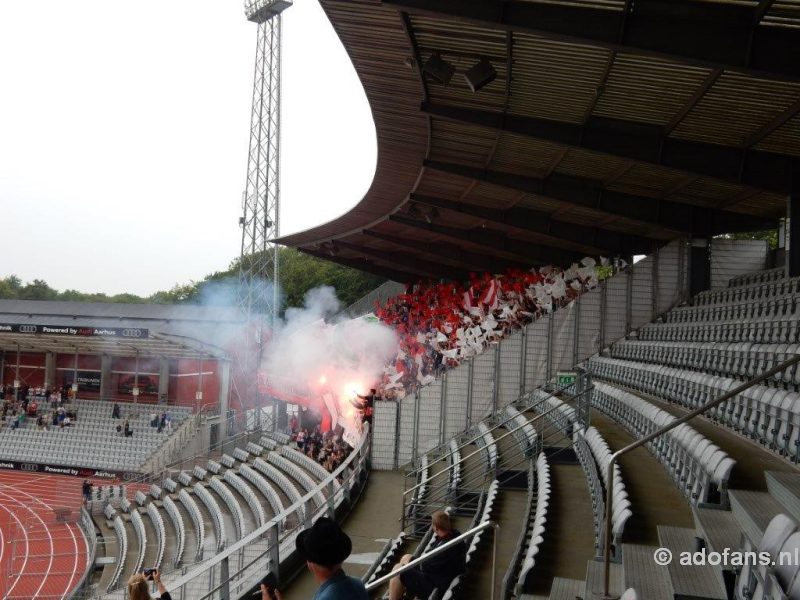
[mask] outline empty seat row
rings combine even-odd
[[[800,395],[795,392],[755,385],[706,412],[708,418],[760,443],[771,450],[797,463],[800,458]],[[597,357],[593,357],[587,363],[592,374],[599,378],[638,390],[691,409],[697,408],[739,386],[741,382],[728,378],[664,366]]]
[[[195,533],[197,549],[195,560],[199,561],[203,559],[205,536],[205,522],[201,513],[195,501],[185,488],[178,493],[178,499],[184,507],[188,514],[192,522]]]
[[[642,362],[657,363],[670,366],[702,371],[717,375],[733,377],[739,379],[751,379],[775,367],[800,353],[800,344],[756,344],[749,342],[651,342],[627,340],[614,344],[611,349],[611,357]],[[794,365],[777,373],[763,384],[797,391],[800,387],[800,367]]]
[[[325,480],[330,475],[321,464],[305,455],[301,452],[287,445],[280,446],[280,454],[297,465],[303,468],[317,478],[318,482]],[[334,479],[335,485],[339,483]]]
[[[291,481],[273,465],[268,463],[261,458],[257,458],[253,463],[253,467],[258,471],[264,475],[281,489],[293,506],[295,503],[298,507],[297,512],[300,522],[304,522],[305,518],[305,509],[301,500],[303,495]]]
[[[691,323],[650,323],[639,329],[637,335],[639,340],[652,341],[695,342],[751,342],[763,344],[780,343],[800,343],[800,320],[793,318],[771,318]]]
[[[367,584],[385,575],[395,563],[397,555],[405,540],[406,533],[401,531],[398,536],[388,541],[382,550],[362,577],[362,581]]]
[[[482,450],[482,454],[484,458],[484,468],[485,472],[494,472],[497,466],[498,453],[494,438],[491,433],[487,425],[483,422],[479,422],[477,426],[478,435],[475,439],[476,445]]]
[[[785,514],[776,514],[764,531],[762,539],[755,542],[744,537],[743,552],[759,551],[759,558],[763,552],[771,559],[771,564],[764,564],[759,560],[755,565],[747,560],[736,578],[734,590],[735,600],[794,600],[800,597],[800,565],[797,560],[800,550],[800,528],[795,520]]]
[[[220,506],[213,496],[205,487],[202,483],[198,482],[192,487],[196,496],[205,506],[212,518],[214,525],[217,542],[217,552],[223,550],[227,545],[226,529]]]
[[[118,515],[113,518],[113,526],[117,540],[117,551],[116,564],[114,572],[108,585],[106,591],[110,591],[116,588],[120,580],[123,570],[128,547],[127,533],[122,517]]]
[[[767,282],[760,282],[713,290],[708,290],[701,292],[694,297],[692,301],[694,305],[707,305],[750,301],[800,293],[800,277],[778,279]]]
[[[670,311],[663,316],[664,323],[691,323],[740,320],[747,319],[780,319],[784,318],[792,320],[800,319],[800,294],[796,293],[791,294],[729,303],[678,307]]]
[[[544,540],[543,535],[545,531],[551,497],[551,481],[550,468],[544,453],[540,453],[536,461],[535,475],[536,479],[535,494],[532,499],[534,503],[530,505],[532,510],[527,527],[523,532],[524,538],[524,543],[520,545],[520,550],[525,549],[521,557],[521,567],[514,588],[515,595],[518,597],[522,595],[532,578],[533,569],[542,544]]]
[[[574,446],[582,465],[587,464],[592,461],[596,464],[596,471],[590,468],[585,470],[589,483],[589,487],[593,497],[593,503],[600,507],[602,502],[602,511],[596,511],[604,516],[607,509],[604,501],[610,485],[612,501],[612,530],[610,534],[611,540],[612,554],[615,558],[619,557],[620,544],[626,522],[632,514],[627,492],[621,474],[619,465],[615,464],[612,476],[609,480],[608,468],[611,462],[612,452],[596,428],[589,427],[585,430],[579,429],[574,434]],[[594,524],[597,532],[598,550],[605,546],[605,536],[609,533],[604,531],[604,518]],[[600,493],[600,498],[595,498],[599,486],[591,479],[598,476],[602,487]],[[587,457],[587,448],[589,453]]]
[[[534,391],[534,395],[537,401],[532,407],[533,411],[542,415],[545,420],[558,428],[566,436],[571,438],[575,423],[577,419],[574,409],[553,395],[541,389]]]
[[[182,563],[186,540],[186,533],[184,521],[177,506],[171,497],[165,496],[163,501],[163,505],[172,523],[173,529],[176,533],[176,544],[175,555],[173,559],[172,566],[177,568]]]
[[[458,443],[455,438],[451,438],[449,445],[450,446],[449,459],[450,467],[449,490],[452,495],[456,495],[462,479],[461,468],[461,456]]]
[[[728,282],[728,287],[757,284],[780,280],[785,277],[785,267],[778,267],[773,269],[761,270],[733,277]]]
[[[271,508],[274,516],[282,513],[284,509],[283,503],[275,490],[263,476],[248,465],[241,465],[238,472],[241,477],[255,486],[267,500]],[[281,524],[285,525],[285,517]]]
[[[524,415],[517,410],[514,406],[509,405],[505,407],[502,416],[504,427],[510,431],[513,431],[513,435],[517,441],[521,451],[525,457],[531,458],[536,447],[537,434],[532,424],[528,422]]]
[[[267,454],[267,461],[291,476],[291,477],[302,485],[306,493],[314,491],[312,498],[318,507],[325,505],[325,499],[322,493],[318,488],[318,483],[313,480],[302,468],[273,451]]]
[[[138,553],[133,571],[135,573],[142,571],[147,545],[147,537],[144,523],[138,510],[134,509],[130,514],[131,522],[137,537],[138,545]]]
[[[147,504],[146,511],[150,518],[156,532],[157,549],[156,558],[152,566],[160,570],[164,556],[166,540],[166,531],[163,519],[155,504],[151,502]]]
[[[268,520],[261,504],[252,488],[246,483],[236,474],[232,471],[228,469],[223,476],[223,480],[234,488],[244,498],[256,520],[256,527],[260,527]]]
[[[649,443],[648,448],[671,475],[676,485],[692,504],[727,504],[726,498],[728,483],[735,461],[725,452],[688,425],[682,424]],[[592,394],[592,405],[605,413],[622,425],[637,438],[642,438],[675,421],[673,416],[636,395],[596,380]]]
[[[241,539],[246,533],[245,520],[241,506],[236,498],[231,491],[222,481],[219,477],[215,475],[210,480],[210,487],[220,496],[227,507],[229,513],[233,520],[236,531],[236,540]]]

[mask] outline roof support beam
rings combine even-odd
[[[436,279],[455,279],[466,280],[469,271],[403,254],[389,253],[366,246],[353,244],[348,242],[335,241],[333,246],[343,248],[356,253],[372,257],[378,260],[392,264],[419,274]]]
[[[601,249],[607,252],[624,256],[648,253],[653,249],[655,242],[653,238],[625,234],[607,230],[555,220],[547,212],[515,207],[503,210],[412,193],[409,198],[415,202],[472,216],[519,229],[546,235],[562,240]]]
[[[298,250],[314,257],[336,263],[360,271],[401,283],[415,281],[420,277],[417,273],[407,272],[401,269],[395,269],[378,265],[364,259],[354,259],[337,256],[331,256],[323,252],[313,250],[308,248],[298,247]]]
[[[754,146],[797,115],[800,111],[800,98],[786,110],[743,141],[742,148],[750,148]]]
[[[529,262],[529,266],[549,264],[563,265],[578,261],[586,255],[584,254],[541,246],[524,241],[510,238],[501,233],[487,229],[464,229],[419,221],[399,215],[391,215],[388,220],[411,227],[445,236],[461,242],[466,242],[493,251],[511,254]]]
[[[791,170],[794,157],[759,151],[666,137],[661,127],[646,124],[592,116],[584,125],[579,124],[424,102],[420,107],[426,114],[448,120],[499,130],[565,145],[679,170],[703,176],[707,176],[785,194],[789,191]]]
[[[502,172],[481,169],[453,163],[425,160],[424,166],[435,170],[485,182],[515,190],[539,195],[559,200],[580,207],[586,207],[635,221],[647,226],[658,227],[702,237],[716,234],[772,228],[774,224],[772,219],[760,219],[754,216],[705,208],[653,198],[646,198],[602,189],[592,182],[557,173],[545,180]]]
[[[537,34],[547,38],[597,46],[617,51],[676,59],[688,64],[748,72],[761,77],[800,80],[800,33],[790,28],[779,28],[761,24],[761,18],[769,2],[757,7],[718,3],[699,3],[688,0],[649,0],[632,3],[629,10],[617,11],[585,6],[515,0],[498,1],[476,0],[383,0],[383,4],[414,14],[441,17],[498,30]]]
[[[510,267],[528,269],[530,265],[522,261],[501,259],[495,256],[470,251],[453,244],[435,243],[429,243],[386,234],[365,229],[362,233],[367,236],[382,240],[403,248],[408,248],[460,263],[473,271],[485,271],[493,273],[499,273]]]

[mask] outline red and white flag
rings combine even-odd
[[[492,279],[488,288],[481,298],[481,302],[488,307],[491,312],[496,309],[498,305],[498,299],[499,285],[496,279]]]

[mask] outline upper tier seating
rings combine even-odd
[[[71,407],[78,415],[71,425],[64,427],[50,426],[48,430],[38,430],[34,419],[27,419],[23,427],[16,429],[4,427],[0,430],[0,458],[9,460],[122,471],[138,471],[149,457],[169,439],[171,433],[166,430],[159,434],[150,424],[149,414],[154,411],[167,412],[172,420],[172,433],[177,430],[190,413],[187,407],[141,405],[127,404],[122,407],[122,419],[111,419],[112,406],[107,402],[77,399]],[[122,425],[127,419],[133,431],[132,437],[125,437],[115,429],[117,425]]]
[[[760,344],[748,342],[675,342],[626,340],[614,344],[611,349],[611,357],[702,371],[717,375],[746,380],[760,375],[800,352],[800,344]],[[800,368],[795,365],[772,376],[764,384],[794,391],[800,390]]]
[[[759,442],[770,449],[797,462],[800,458],[800,405],[797,393],[758,385],[750,388],[743,393],[719,405],[706,414],[709,418]],[[586,363],[591,372],[599,378],[614,382],[693,409],[735,388],[740,382],[727,378],[663,366],[598,357],[594,357]]]
[[[662,463],[674,480],[676,485],[692,503],[705,503],[726,504],[725,494],[729,477],[735,462],[723,451],[686,424],[679,426],[648,444],[649,449]],[[597,381],[592,394],[592,405],[607,414],[631,432],[635,438],[640,439],[676,420],[673,416],[640,398],[613,386]]]

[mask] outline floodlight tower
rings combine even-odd
[[[278,236],[280,227],[279,212],[281,47],[281,13],[292,5],[292,0],[244,0],[246,18],[258,25],[246,185],[243,201],[243,213],[240,219],[242,233],[239,278],[239,305],[249,321],[253,342],[240,358],[243,378],[237,386],[240,399],[248,408],[256,405],[256,374],[261,358],[262,343],[267,329],[273,325],[279,308],[278,282],[279,278],[278,247],[268,241]]]

